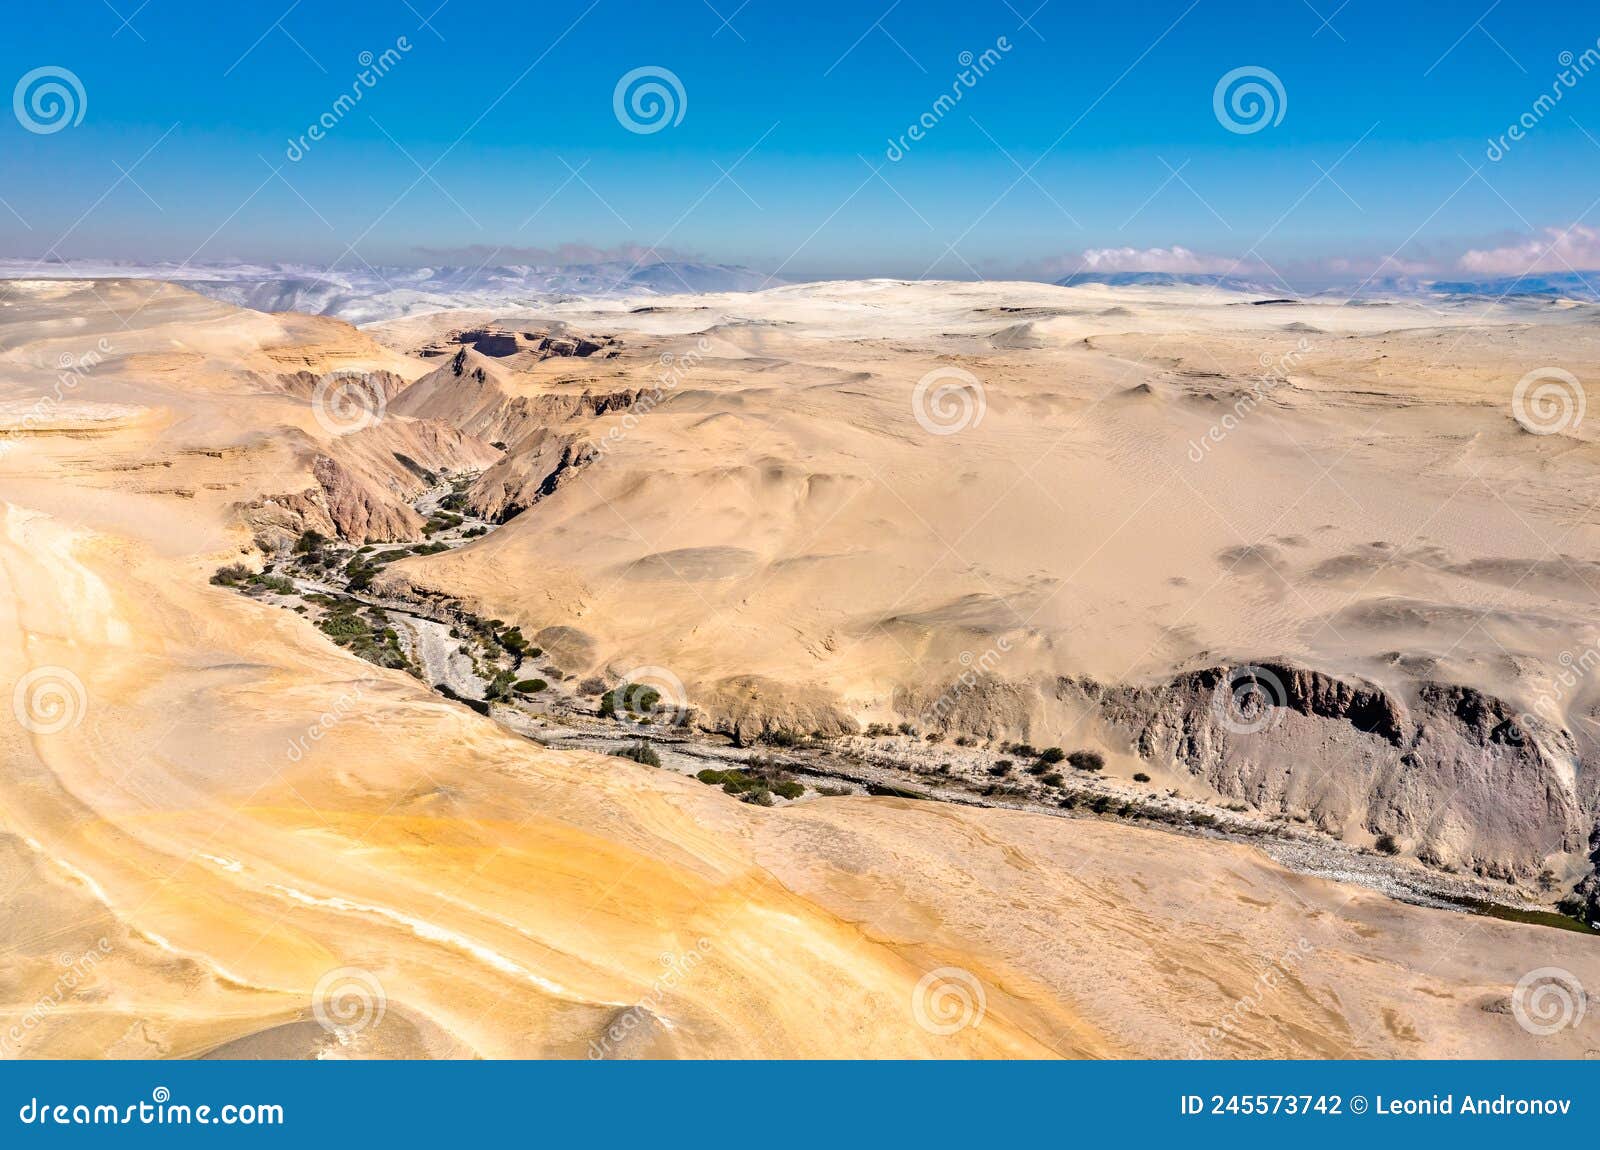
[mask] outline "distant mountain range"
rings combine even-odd
[[[1223,274],[1154,272],[1148,271],[1107,271],[1103,272],[1078,272],[1054,281],[1057,286],[1069,287],[1092,284],[1121,287],[1140,286],[1160,287],[1177,286],[1202,286],[1255,294],[1283,295],[1282,285],[1274,286]]]
[[[1543,275],[1529,275],[1470,281],[1436,281],[1431,284],[1431,290],[1438,293],[1454,295],[1529,295],[1572,298],[1589,301],[1600,301],[1600,272],[1590,271]]]
[[[502,308],[525,303],[531,306],[557,298],[754,291],[791,282],[737,266],[681,261],[639,263],[617,260],[582,264],[331,268],[300,264],[209,263],[197,264],[0,259],[0,278],[137,278],[171,281],[213,298],[268,313],[290,311],[332,316],[357,324],[452,308]],[[1292,293],[1281,284],[1223,274],[1140,271],[1082,271],[1053,281],[1063,287],[1098,284],[1116,287],[1203,287],[1266,298],[1293,296],[1318,299],[1434,296],[1491,298],[1527,296],[1600,302],[1600,271],[1450,281],[1403,277],[1317,284]]]
[[[308,265],[129,263],[101,261],[37,261],[0,259],[0,278],[140,278],[171,281],[216,299],[266,312],[294,311],[336,317],[358,324],[423,312],[462,307],[500,307],[525,301],[531,304],[563,296],[600,296],[749,291],[786,282],[740,267],[680,261],[635,264],[622,260],[574,265],[527,265],[403,267],[332,269]]]
[[[1362,281],[1324,283],[1297,294],[1321,297],[1427,296],[1488,297],[1536,296],[1600,302],[1600,272],[1576,272],[1559,274],[1449,281],[1409,277],[1385,277]],[[1258,295],[1279,296],[1289,294],[1283,284],[1266,283],[1223,274],[1109,271],[1105,272],[1079,272],[1054,281],[1059,286],[1102,284],[1112,286],[1201,286]]]

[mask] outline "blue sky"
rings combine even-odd
[[[645,247],[796,276],[1062,274],[1094,252],[1099,265],[1214,267],[1218,257],[1258,259],[1297,278],[1328,268],[1410,270],[1440,274],[1499,270],[1553,242],[1564,263],[1600,250],[1593,202],[1600,188],[1600,69],[1577,80],[1496,163],[1484,151],[1558,82],[1562,51],[1579,56],[1600,38],[1595,6],[1304,0],[1102,4],[1001,0],[958,3],[558,0],[536,6],[464,0],[194,3],[164,0],[61,0],[10,26],[0,54],[7,86],[40,66],[69,69],[84,90],[83,121],[41,135],[12,115],[0,121],[0,254],[35,257],[406,263],[508,261]],[[613,91],[623,74],[645,65],[671,71],[683,89],[682,121],[648,134],[627,131],[614,112]],[[1246,134],[1227,130],[1213,110],[1216,82],[1240,66],[1270,71],[1284,92],[1281,121]],[[289,145],[358,82],[361,53],[393,48],[402,36],[411,48],[294,163]],[[961,54],[995,47],[1002,36],[1011,47],[895,162],[885,150],[959,81]]]

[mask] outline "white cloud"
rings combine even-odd
[[[1027,262],[1016,271],[1029,278],[1054,279],[1081,272],[1159,272],[1177,274],[1222,274],[1241,275],[1262,274],[1265,269],[1259,261],[1196,252],[1178,245],[1167,248],[1096,248]]]
[[[1138,249],[1132,247],[1088,249],[1081,254],[1081,271],[1096,271],[1166,272],[1184,274],[1204,274],[1237,272],[1245,266],[1242,261],[1226,257],[1200,254],[1181,246]]]
[[[1592,270],[1600,268],[1600,229],[1574,223],[1570,228],[1545,228],[1542,237],[1532,237],[1520,243],[1486,250],[1470,250],[1461,257],[1460,265],[1465,270],[1484,275],[1511,275]]]

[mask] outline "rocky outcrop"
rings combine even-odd
[[[316,398],[319,385],[325,385],[332,377],[359,378],[364,386],[370,387],[370,394],[386,403],[408,386],[404,378],[391,371],[381,370],[360,372],[352,371],[332,373],[318,373],[303,369],[295,372],[279,374],[277,378],[278,386],[290,394],[303,399],[312,400]]]
[[[818,731],[825,736],[859,733],[858,725],[827,692],[778,683],[760,676],[747,675],[727,678],[694,695],[694,703],[702,713],[698,720],[706,729],[729,736],[738,745],[747,745],[778,732],[804,736]]]
[[[1106,685],[1083,679],[1060,679],[1056,698],[1093,710],[1107,729],[1143,758],[1180,766],[1228,798],[1243,800],[1261,809],[1303,815],[1334,834],[1392,835],[1402,848],[1435,865],[1463,867],[1486,877],[1527,880],[1537,875],[1550,857],[1582,851],[1596,820],[1578,797],[1579,753],[1570,734],[1468,686],[1423,681],[1404,702],[1379,686],[1277,662],[1246,666],[1216,666],[1186,673],[1152,686]]]
[[[466,347],[460,347],[448,361],[401,392],[389,405],[389,411],[417,418],[437,420],[483,440],[505,444],[514,451],[521,440],[562,423],[596,417],[631,407],[642,393],[637,389],[603,392],[550,390],[539,394],[518,394],[524,387],[512,381],[511,369]]]
[[[616,339],[604,336],[591,338],[570,335],[560,331],[534,332],[487,328],[459,332],[442,342],[429,345],[419,350],[418,354],[425,357],[453,355],[459,347],[469,347],[478,354],[496,358],[519,357],[522,362],[537,362],[554,357],[586,358],[605,350],[609,356],[616,355]]]
[[[322,491],[329,515],[340,537],[359,543],[382,541],[413,541],[421,538],[422,519],[411,507],[390,497],[329,456],[319,456],[313,463],[313,473]]]
[[[586,440],[556,434],[542,428],[518,444],[516,450],[485,472],[469,491],[469,503],[474,512],[494,522],[504,522],[553,494],[565,480],[595,458],[595,448]]]

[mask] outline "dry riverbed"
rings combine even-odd
[[[395,559],[459,548],[494,531],[497,525],[471,515],[461,495],[475,475],[443,476],[412,503],[428,524],[422,543],[358,547],[320,538],[302,540],[293,554],[275,557],[260,574],[219,575],[217,580],[302,614],[339,644],[380,665],[406,670],[440,693],[547,747],[625,756],[693,777],[749,802],[772,807],[806,802],[820,796],[871,795],[1009,809],[1061,817],[1124,820],[1181,834],[1255,843],[1280,864],[1303,873],[1362,886],[1410,903],[1585,931],[1593,929],[1527,900],[1506,885],[1434,869],[1345,844],[1311,825],[1235,803],[1225,807],[1149,783],[1101,777],[1096,755],[1065,757],[1059,748],[1032,748],[1021,744],[935,741],[908,727],[830,738],[795,735],[751,747],[697,728],[691,711],[672,712],[650,690],[571,675],[504,621],[479,619],[448,598],[387,598],[371,592],[371,577]]]

